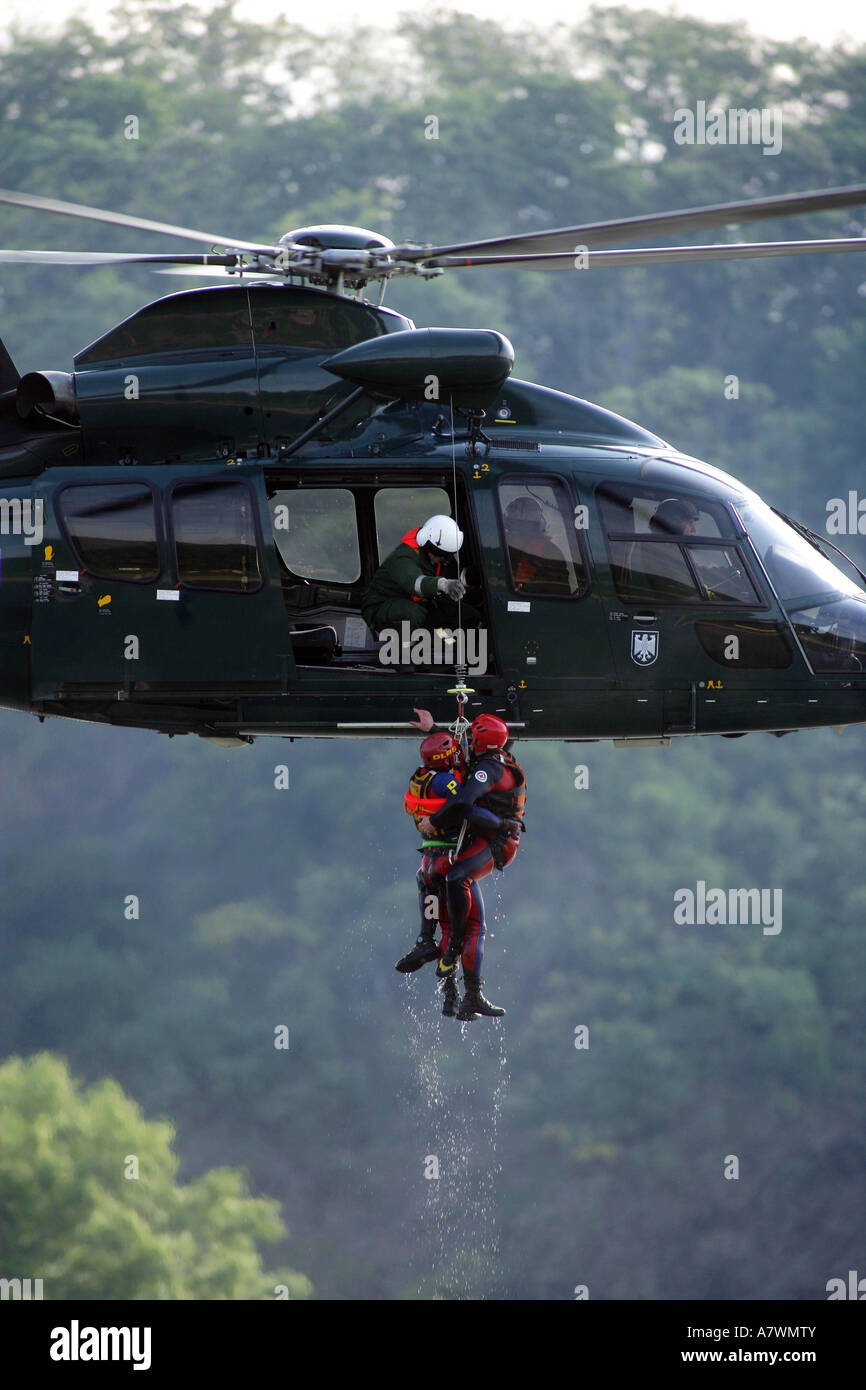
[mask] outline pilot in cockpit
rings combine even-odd
[[[695,534],[700,513],[693,503],[684,499],[666,498],[659,505],[650,520],[650,528],[652,532],[674,536]]]

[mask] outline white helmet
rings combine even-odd
[[[456,523],[451,517],[443,515],[434,515],[427,520],[417,533],[417,542],[420,547],[429,546],[443,552],[456,555],[463,542],[463,535]]]

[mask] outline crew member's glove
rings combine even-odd
[[[495,837],[490,845],[495,868],[501,872],[504,868],[504,849],[508,839],[518,837],[523,827],[522,821],[515,819],[503,819]]]
[[[455,579],[439,578],[437,584],[438,592],[445,594],[447,598],[455,602],[459,602],[464,598],[466,591],[465,585],[460,581]]]

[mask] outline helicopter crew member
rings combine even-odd
[[[710,599],[729,599],[748,602],[752,592],[751,583],[729,549],[704,551],[699,569],[700,586],[704,597]],[[650,520],[650,528],[654,535],[671,538],[689,537],[698,533],[700,511],[692,501],[684,498],[666,498],[659,504]],[[668,553],[670,548],[663,546],[656,549],[650,573],[657,589],[663,585],[667,586],[666,596],[678,597],[685,581],[690,587],[691,579],[685,580],[680,556],[673,560]]]
[[[694,599],[694,584],[691,573],[675,541],[695,534],[699,515],[697,507],[687,499],[670,497],[660,502],[649,520],[649,530],[652,540],[637,536],[630,553],[629,568],[635,593],[651,602],[658,598],[673,602]],[[659,540],[668,540],[671,544],[659,545]]]
[[[438,628],[479,627],[481,616],[468,605],[462,603],[466,590],[461,580],[444,572],[454,568],[464,535],[451,517],[436,514],[420,526],[406,533],[399,544],[380,565],[362,601],[362,615],[369,628],[376,633],[387,627],[398,628],[407,621],[412,629],[425,628],[432,632]]]
[[[447,908],[445,881],[451,862],[451,852],[456,847],[458,831],[449,837],[435,833],[425,836],[421,848],[423,859],[417,875],[421,921],[420,933],[413,948],[394,967],[402,973],[409,973],[438,958],[447,947],[451,931]],[[422,765],[413,774],[404,801],[404,810],[414,818],[418,827],[424,817],[443,807],[459,791],[465,772],[462,749],[450,732],[431,733],[421,744]],[[483,937],[483,899],[474,883],[466,933],[469,945]],[[441,984],[444,998],[443,1014],[454,1017],[461,1002],[453,972]],[[477,806],[473,812],[473,828],[478,829],[485,825],[495,833],[500,818]],[[437,898],[438,918],[442,934],[441,945],[435,942],[435,921],[427,916],[428,897],[432,894]]]
[[[483,946],[483,908],[478,932],[469,933],[470,913],[478,880],[495,869],[503,869],[515,858],[524,824],[526,778],[515,757],[504,749],[509,737],[507,724],[495,715],[483,714],[474,719],[470,729],[471,757],[464,782],[456,794],[439,810],[421,820],[420,828],[425,834],[452,833],[468,820],[469,841],[451,865],[445,877],[448,914],[451,930],[436,972],[442,979],[455,972],[458,959],[462,959],[465,997],[456,1017],[468,1021],[477,1013],[499,1018],[506,1011],[490,1003],[482,994],[481,965]],[[492,813],[498,823],[474,824],[477,809]]]
[[[513,500],[505,510],[505,524],[509,558],[516,588],[520,589],[533,584],[544,585],[547,590],[569,593],[569,569],[565,556],[549,535],[546,519],[541,505],[533,496],[522,496]]]
[[[700,515],[698,508],[690,501],[685,498],[665,498],[658,506],[650,520],[650,528],[653,533],[666,535],[694,535]]]

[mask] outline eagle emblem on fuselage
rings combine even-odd
[[[631,657],[636,664],[647,666],[654,663],[657,659],[659,647],[659,630],[648,631],[644,630],[633,630],[631,634]]]

